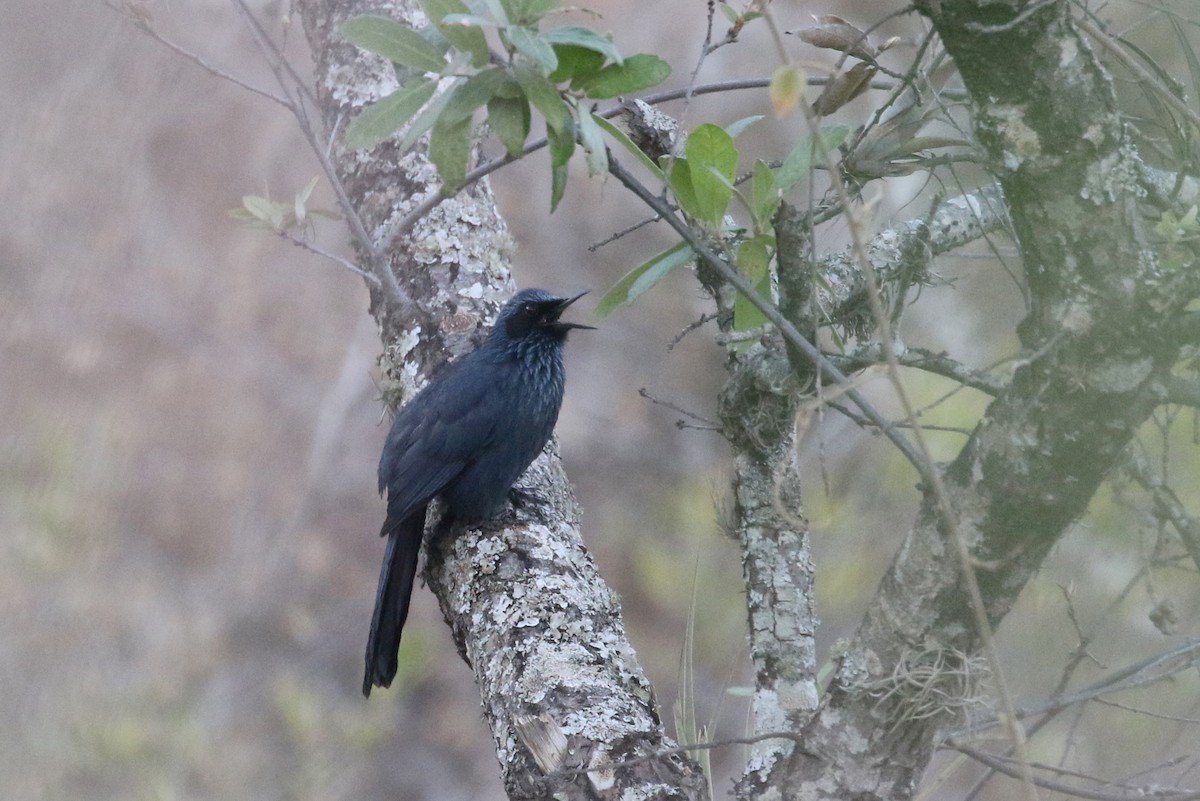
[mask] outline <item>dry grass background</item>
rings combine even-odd
[[[50,798],[134,799],[319,798],[483,799],[503,797],[470,674],[455,654],[430,596],[420,591],[396,687],[365,702],[358,693],[361,657],[380,553],[373,470],[384,431],[371,373],[379,345],[358,278],[269,235],[241,229],[225,215],[247,193],[290,196],[318,172],[286,112],[207,73],[134,30],[119,13],[97,3],[55,4],[9,0],[0,18],[0,390],[0,795],[13,801]],[[719,353],[701,333],[668,354],[665,345],[704,308],[691,283],[680,275],[637,307],[570,344],[568,401],[559,428],[564,456],[585,508],[585,538],[623,600],[631,632],[664,707],[671,707],[686,618],[697,616],[698,713],[732,736],[744,725],[745,707],[723,690],[746,681],[737,555],[717,530],[715,506],[724,491],[725,451],[712,433],[674,428],[677,415],[637,397],[638,386],[702,414],[710,413],[722,373]],[[828,421],[831,495],[813,470],[810,514],[817,526],[825,647],[851,630],[862,603],[906,526],[912,476],[870,438],[848,441],[846,424]],[[643,216],[617,188],[575,179],[560,213],[546,216],[544,164],[537,159],[497,177],[496,190],[518,243],[517,282],[563,290],[604,289],[663,238],[650,232],[592,254],[586,247]],[[915,322],[911,334],[982,363],[1010,349],[1015,293],[1003,272],[966,260],[952,267],[958,294],[929,292],[935,313]],[[161,33],[259,86],[270,78],[229,4],[210,1],[148,5]],[[625,51],[656,49],[686,73],[705,23],[695,3],[650,17],[636,2],[611,2],[603,8]],[[1038,620],[1056,599],[1052,576],[1006,633],[1015,665],[1062,654],[1066,622]],[[1098,595],[1116,585],[1129,555],[1116,547],[1099,569]],[[761,111],[762,97],[741,97],[717,105],[721,122]],[[719,795],[740,757],[734,748],[717,756]],[[339,223],[323,224],[322,246],[347,252]],[[708,80],[735,71],[741,51],[715,58]],[[259,7],[277,32],[285,6]],[[303,63],[303,37],[293,29],[290,52]],[[1019,689],[1044,690],[1048,680],[1030,674]],[[1070,544],[1061,572],[1080,568]],[[1154,639],[1141,625],[1132,640]],[[691,612],[693,582],[703,588]],[[322,186],[317,205],[333,205]]]

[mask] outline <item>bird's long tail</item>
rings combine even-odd
[[[413,588],[426,513],[423,506],[418,512],[411,515],[392,528],[388,535],[365,656],[365,671],[363,683],[363,695],[369,697],[373,686],[389,687],[397,671],[398,649],[404,624],[407,617]]]

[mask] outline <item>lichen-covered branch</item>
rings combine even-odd
[[[814,573],[807,520],[803,519],[796,451],[795,417],[799,398],[795,376],[782,348],[759,347],[746,354],[730,353],[730,378],[721,394],[720,412],[724,432],[735,450],[734,505],[735,532],[741,547],[752,661],[756,678],[753,702],[754,732],[798,731],[817,707],[815,616],[812,591]],[[739,785],[743,793],[755,795],[765,779],[762,770],[793,750],[793,741],[776,739],[756,742]]]
[[[427,544],[430,556],[426,574],[463,656],[474,670],[498,753],[504,786],[511,798],[583,798],[704,799],[708,785],[694,763],[678,754],[646,759],[674,745],[665,737],[650,690],[626,636],[617,603],[581,543],[576,502],[552,444],[521,480],[542,502],[524,504],[500,521]],[[367,283],[385,346],[384,372],[403,399],[451,355],[466,351],[512,290],[509,235],[485,181],[439,204],[403,237],[383,244],[384,234],[440,188],[436,172],[420,149],[402,154],[391,139],[368,153],[351,151],[335,136],[333,157],[338,177],[377,247],[385,247],[390,269],[412,303],[401,307]],[[352,14],[377,13],[418,26],[425,22],[416,3],[345,0],[303,0],[299,4],[316,69],[316,98],[327,130],[339,130],[366,103],[395,88],[392,66],[351,46],[339,34],[340,23]],[[590,767],[632,760],[627,768]]]

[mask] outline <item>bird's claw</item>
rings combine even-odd
[[[515,509],[522,509],[532,506],[539,507],[546,506],[550,503],[545,497],[535,492],[517,487],[512,487],[508,493],[508,498],[510,502]]]

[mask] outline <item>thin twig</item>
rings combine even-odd
[[[277,232],[279,236],[304,250],[332,261],[377,286],[380,282],[377,276],[362,269],[349,260],[318,247],[286,230],[281,230]]]
[[[730,738],[718,741],[712,741],[683,745],[661,750],[647,755],[620,761],[601,763],[584,767],[567,769],[557,771],[551,776],[565,778],[598,771],[609,771],[628,767],[695,750],[708,750],[735,745],[751,745],[774,739],[787,739],[799,744],[803,741],[802,736],[796,733],[787,731],[777,731],[741,738]]]
[[[292,105],[288,100],[261,89],[210,63],[198,54],[186,49],[177,43],[161,35],[154,29],[148,16],[134,13],[129,6],[121,7],[109,0],[104,0],[104,4],[112,10],[125,14],[137,29],[174,52],[197,65],[215,77],[229,82],[247,91],[276,103],[290,110]]]
[[[1131,56],[1126,51],[1112,36],[1099,28],[1089,19],[1082,17],[1075,21],[1077,26],[1105,48],[1131,72],[1141,82],[1152,89],[1159,100],[1163,102],[1190,122],[1196,129],[1200,131],[1200,115],[1162,85],[1156,78]]]
[[[1025,777],[1031,765],[1018,760],[1017,766],[1013,767],[1012,762],[1001,757],[985,752],[955,740],[947,740],[946,746],[970,757],[996,771],[1016,779],[1030,782],[1039,787],[1077,797],[1099,801],[1129,801],[1134,798],[1141,799],[1161,799],[1165,801],[1193,801],[1200,798],[1200,792],[1194,791],[1175,792],[1161,790],[1153,786],[1124,788],[1120,793],[1106,792],[1079,787],[1051,779],[1030,775]]]
[[[1071,706],[1098,698],[1107,694],[1133,689],[1163,680],[1195,665],[1200,658],[1200,641],[1192,641],[1116,671],[1099,682],[1077,691],[1049,699],[1034,706],[1016,709],[1015,715],[1021,719],[1054,713]],[[1000,720],[994,716],[951,732],[949,737],[958,738],[974,735],[999,724]]]
[[[280,87],[288,96],[288,106],[296,119],[299,127],[332,187],[338,202],[354,237],[367,256],[368,271],[378,279],[381,290],[392,303],[402,308],[411,307],[414,303],[400,285],[390,268],[385,253],[371,237],[339,178],[335,167],[315,133],[304,110],[304,100],[308,95],[301,78],[267,34],[244,0],[231,0],[239,11],[264,59],[270,66]],[[294,85],[301,97],[292,98],[290,91]]]
[[[717,319],[718,315],[715,313],[704,313],[696,320],[690,323],[681,330],[670,342],[667,347],[668,352],[673,351],[687,335],[703,326],[708,322]]]

